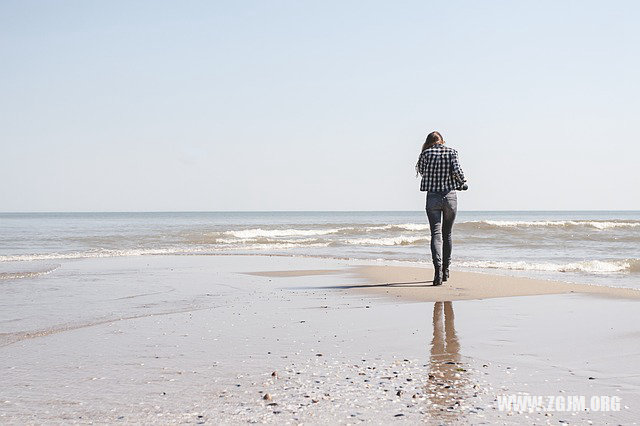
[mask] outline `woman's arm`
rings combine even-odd
[[[416,173],[416,177],[417,177],[419,173],[420,175],[424,175],[426,167],[426,163],[424,157],[421,152],[418,161],[415,167]]]
[[[456,150],[452,150],[452,157],[451,161],[452,171],[453,174],[458,176],[462,182],[466,181],[463,171],[459,163],[458,154]]]

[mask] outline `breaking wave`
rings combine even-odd
[[[271,229],[262,227],[232,230],[209,233],[207,237],[218,240],[230,237],[245,239],[298,237],[345,236],[359,236],[363,234],[403,232],[418,233],[429,233],[429,223],[425,223],[372,224],[355,223],[334,225],[333,227],[315,227],[310,229],[296,228]],[[640,221],[634,220],[544,220],[535,221],[499,220],[484,220],[480,221],[457,222],[456,228],[469,231],[509,229],[547,229],[559,228],[593,230],[628,229],[640,228]]]
[[[0,281],[5,280],[11,280],[18,279],[31,278],[43,275],[49,274],[54,271],[60,267],[59,263],[58,265],[49,265],[43,266],[37,269],[27,270],[22,270],[6,271],[0,272]]]
[[[260,244],[267,245],[271,244],[275,245],[282,244],[290,244],[300,246],[310,246],[320,244],[328,244],[330,241],[314,238],[285,239],[279,238],[268,238],[261,237],[257,238],[217,238],[214,243],[221,244],[237,245],[242,244]]]
[[[399,237],[368,238],[348,239],[343,242],[347,244],[358,245],[364,245],[368,246],[372,245],[377,246],[393,246],[412,245],[421,242],[430,241],[423,236],[397,236]]]
[[[621,260],[592,260],[576,262],[562,263],[531,262],[521,261],[514,262],[504,261],[468,261],[459,263],[460,266],[472,268],[514,270],[552,272],[580,272],[598,274],[640,272],[640,259],[625,259]]]
[[[586,220],[569,220],[547,221],[518,221],[496,220],[486,220],[484,221],[470,221],[460,223],[460,226],[479,228],[530,228],[534,227],[539,228],[545,228],[543,227],[554,228],[578,227],[602,230],[617,228],[635,228],[640,227],[640,221],[634,221],[616,220],[608,221]]]
[[[224,232],[224,234],[239,238],[246,239],[264,237],[281,237],[304,236],[319,236],[337,233],[342,229],[311,229],[307,230],[301,229],[275,229],[267,230],[259,228],[251,229],[228,231]]]
[[[62,253],[58,252],[50,253],[28,254],[4,255],[0,256],[0,262],[25,261],[57,260],[66,259],[98,258],[132,256],[170,254],[176,254],[180,252],[179,250],[163,249],[133,249],[129,250],[95,250],[81,251]]]
[[[404,224],[393,224],[381,226],[380,229],[388,230],[393,231],[397,230],[404,231],[429,231],[429,224],[427,223],[422,224],[410,223],[406,223]]]
[[[345,224],[344,226],[322,229],[297,229],[293,228],[277,229],[249,228],[250,229],[231,230],[220,233],[212,233],[213,236],[222,234],[223,235],[247,239],[265,237],[275,238],[282,237],[289,237],[320,236],[336,234],[337,235],[350,235],[380,231],[429,231],[429,224],[405,223],[403,224],[386,224],[382,225],[360,224]]]
[[[59,253],[61,252],[32,254],[0,255],[0,262],[46,261],[47,260],[66,260],[92,258],[104,258],[151,255],[195,255],[218,254],[230,250],[237,252],[242,250],[249,251],[254,250],[261,251],[297,248],[302,246],[307,247],[326,247],[330,245],[330,241],[322,242],[300,244],[296,242],[284,240],[277,240],[269,243],[243,242],[241,244],[212,247],[183,247],[156,249],[93,250]]]

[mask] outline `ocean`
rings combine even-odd
[[[146,213],[0,213],[0,280],[17,280],[54,272],[62,262],[85,258],[171,254],[192,255],[264,254],[378,260],[389,262],[422,262],[430,265],[429,230],[425,212],[170,212]],[[459,212],[454,229],[453,270],[466,270],[612,286],[640,288],[640,211],[486,211],[466,212]]]

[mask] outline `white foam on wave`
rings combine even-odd
[[[610,260],[606,261],[598,260],[592,260],[576,262],[562,263],[531,262],[521,261],[512,262],[506,261],[468,261],[459,263],[459,265],[465,267],[489,269],[519,270],[528,271],[555,272],[581,272],[597,274],[607,274],[614,273],[633,272],[637,271],[640,259],[626,259],[622,260]]]
[[[298,248],[301,246],[296,243],[277,243],[275,244],[248,244],[237,246],[232,247],[218,248],[218,250],[223,251],[227,249],[238,250],[240,251],[245,250],[253,251],[251,250],[261,251],[270,250],[272,249],[277,250],[294,248]],[[320,243],[305,244],[304,248],[325,247],[330,246],[330,242],[324,242]]]
[[[403,223],[405,224],[394,224],[386,225],[380,228],[381,229],[400,229],[410,231],[424,231],[429,230],[429,224]]]
[[[229,250],[258,250],[262,251],[272,249],[286,249],[304,247],[326,247],[330,245],[331,241],[310,243],[308,239],[303,239],[302,245],[299,240],[282,240],[259,243],[255,242],[249,243],[243,240],[239,239],[240,244],[235,245],[195,247],[181,247],[157,249],[130,249],[116,250],[106,249],[81,251],[62,253],[56,252],[52,253],[32,254],[6,255],[0,256],[0,262],[15,262],[80,259],[91,258],[104,258],[134,256],[153,255],[199,255],[220,253]]]
[[[91,258],[117,257],[130,256],[150,255],[175,254],[182,252],[184,250],[170,249],[130,249],[128,250],[93,250],[81,252],[55,253],[32,254],[6,255],[0,256],[0,262],[25,261],[53,260]]]
[[[51,265],[41,266],[36,269],[28,270],[20,269],[22,270],[4,271],[0,271],[0,280],[8,280],[30,278],[50,274],[61,266],[58,263],[57,265]]]
[[[348,239],[343,242],[347,244],[358,245],[370,245],[387,246],[410,245],[414,244],[420,241],[427,241],[428,239],[423,236],[403,236],[393,237],[371,238],[366,238]]]
[[[312,229],[308,230],[300,229],[271,229],[253,228],[255,229],[250,229],[230,231],[226,231],[225,234],[235,237],[244,239],[264,237],[273,237],[271,238],[280,237],[305,236],[318,236],[332,234],[339,232],[341,228],[327,229]]]
[[[517,221],[495,220],[486,220],[484,221],[478,221],[462,222],[468,224],[484,224],[497,227],[553,227],[576,226],[581,226],[590,227],[601,230],[616,228],[633,228],[640,227],[640,222],[636,221],[607,221],[571,220],[549,221]]]
[[[271,245],[275,246],[279,245],[288,244],[302,247],[320,243],[323,244],[329,244],[329,242],[323,242],[316,238],[285,239],[281,238],[251,237],[253,238],[219,238],[215,239],[215,243],[220,244],[238,245],[239,244],[254,244]]]
[[[293,237],[303,237],[320,236],[334,234],[341,234],[360,233],[384,230],[426,231],[430,229],[428,224],[408,223],[402,224],[366,225],[364,224],[347,226],[325,229],[268,229],[258,228],[235,230],[224,231],[222,235],[245,239],[251,239],[263,237],[270,238]]]

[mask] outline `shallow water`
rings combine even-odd
[[[149,254],[279,254],[360,259],[378,259],[429,263],[429,230],[424,212],[248,212],[168,213],[0,213],[0,280],[45,273],[55,267],[60,259],[127,256]],[[454,231],[454,267],[579,282],[640,288],[640,211],[611,212],[459,212]]]

